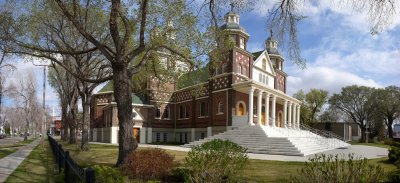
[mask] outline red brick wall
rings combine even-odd
[[[215,126],[226,126],[226,122],[227,118],[226,117],[229,110],[226,105],[227,105],[227,91],[219,91],[221,92],[212,93],[210,103],[211,101],[210,105],[212,105],[211,118],[212,120],[210,125]],[[217,114],[218,112],[218,106],[219,102],[222,102],[223,110],[223,114]]]

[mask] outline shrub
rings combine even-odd
[[[388,182],[400,182],[400,170],[398,169],[388,172],[387,176]]]
[[[95,171],[96,182],[99,183],[121,183],[125,182],[126,177],[122,176],[117,168],[115,168],[108,166],[98,165],[94,165],[93,168]]]
[[[184,164],[188,171],[185,176],[186,181],[191,182],[230,182],[235,180],[241,172],[248,161],[248,157],[245,153],[246,149],[230,141],[226,140],[221,140],[217,139],[205,143],[200,146],[195,146],[189,151],[187,156],[184,161]]]
[[[396,146],[391,146],[389,149],[389,155],[388,153],[389,160],[390,162],[395,163],[400,159],[400,147]]]
[[[291,181],[300,183],[307,182],[324,182],[347,183],[355,183],[378,182],[383,177],[384,173],[383,168],[377,165],[373,165],[369,164],[367,159],[354,158],[354,154],[348,154],[348,160],[345,160],[344,155],[338,156],[340,155],[327,155],[323,154],[321,155],[317,155],[309,160],[306,164],[305,168],[301,169],[295,176],[291,176]]]
[[[147,149],[143,149],[137,150],[129,154],[123,167],[125,173],[131,178],[135,178],[141,180],[158,180],[170,174],[171,170],[173,170],[176,166],[174,162],[174,156],[169,154],[164,150],[156,148],[149,148]]]

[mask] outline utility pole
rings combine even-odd
[[[47,128],[46,119],[46,108],[45,103],[46,87],[46,66],[43,66],[43,104],[42,102],[43,106],[43,115],[42,132],[43,137],[46,133]]]

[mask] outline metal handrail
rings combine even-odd
[[[345,142],[344,138],[330,131],[321,130],[313,128],[308,125],[304,124],[300,124],[301,128],[306,129],[304,130],[309,130],[309,131],[317,133],[319,135],[329,138],[335,138],[341,141]]]

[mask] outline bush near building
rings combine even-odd
[[[310,159],[310,162],[306,162],[306,166],[302,169],[296,174],[291,177],[291,182],[302,183],[332,182],[339,183],[369,183],[380,182],[385,176],[382,166],[369,164],[367,158],[361,159],[359,157],[355,158],[353,154],[349,154],[347,161],[342,157],[338,155],[327,155],[323,154],[319,155],[317,154],[315,157]]]
[[[175,169],[176,165],[174,161],[174,156],[169,154],[164,150],[157,148],[149,148],[147,149],[140,149],[133,152],[129,154],[123,167],[123,171],[129,178],[134,179],[138,179],[142,181],[155,180],[160,180],[170,175],[173,169]]]
[[[188,153],[188,154],[184,161],[184,167],[187,168],[187,172],[185,174],[185,182],[233,182],[238,179],[248,161],[248,158],[246,154],[246,149],[230,141],[226,140],[222,140],[216,139],[198,146],[193,147]]]

